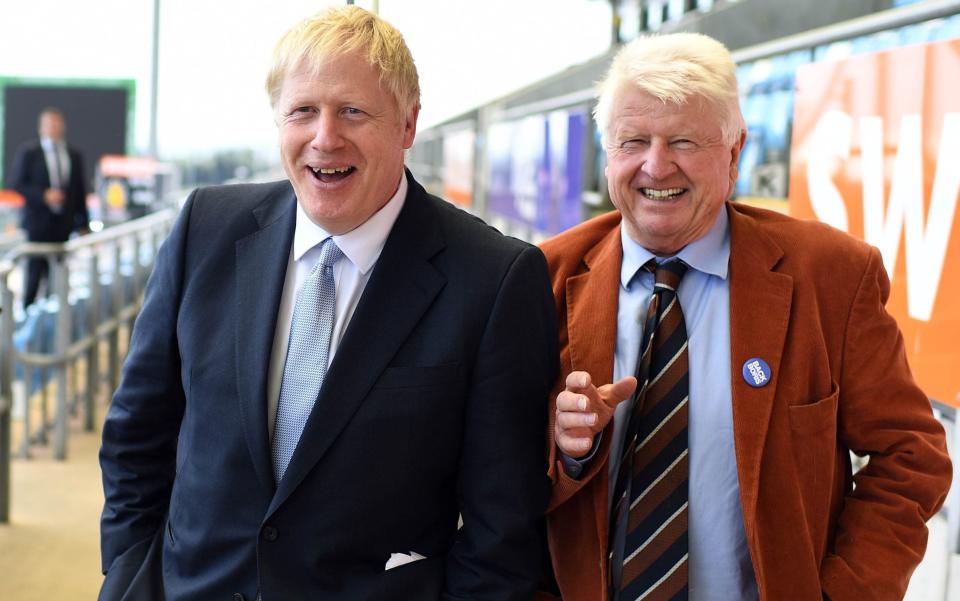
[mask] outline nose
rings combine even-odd
[[[651,143],[648,149],[641,168],[644,173],[654,180],[661,180],[666,178],[673,174],[677,168],[668,144],[662,141],[656,140]]]
[[[323,152],[328,152],[333,151],[339,148],[343,145],[343,140],[340,121],[337,116],[333,111],[323,111],[318,114],[315,123],[315,135],[311,141],[311,145],[313,149]]]

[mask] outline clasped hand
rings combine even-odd
[[[615,382],[597,387],[592,382],[590,374],[582,371],[575,371],[568,375],[565,382],[566,388],[557,396],[556,405],[555,440],[560,450],[569,457],[578,458],[585,456],[590,450],[595,436],[606,427],[612,418],[617,405],[632,396],[638,381],[630,375]]]

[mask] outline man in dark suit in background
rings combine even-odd
[[[544,455],[547,395],[557,367],[556,324],[545,260],[539,249],[506,237],[426,191],[404,169],[404,151],[414,143],[420,92],[414,64],[400,33],[379,18],[351,5],[328,10],[295,26],[279,41],[267,85],[280,134],[281,158],[290,182],[210,188],[193,192],[159,254],[134,331],[124,374],[104,425],[101,459],[106,500],[102,518],[103,599],[236,600],[520,600],[532,597],[541,564],[539,530],[549,491]]]
[[[41,110],[38,120],[39,141],[26,145],[19,150],[14,162],[11,187],[26,198],[21,221],[30,242],[65,242],[73,231],[86,231],[88,224],[86,201],[86,187],[82,157],[78,150],[68,145],[65,140],[66,122],[61,110],[52,107]],[[42,257],[33,257],[28,260],[24,307],[34,302],[42,279],[47,279],[48,261]]]

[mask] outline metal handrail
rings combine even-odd
[[[85,429],[92,432],[95,422],[95,399],[101,379],[100,342],[108,342],[108,358],[105,376],[113,391],[120,382],[120,333],[123,328],[128,335],[139,310],[146,278],[150,271],[160,242],[167,235],[176,215],[176,210],[166,209],[135,220],[61,243],[21,243],[0,260],[0,523],[9,522],[11,440],[12,411],[15,406],[23,407],[23,435],[17,455],[29,458],[32,441],[45,442],[48,429],[53,431],[53,456],[61,460],[67,457],[67,427],[71,413],[83,408]],[[29,257],[43,257],[49,262],[50,270],[48,281],[53,292],[49,306],[55,307],[55,321],[53,349],[36,350],[18,349],[15,345],[14,294],[9,285],[9,276],[19,263]],[[56,385],[55,413],[51,421],[47,416],[47,385],[40,385],[41,424],[34,431],[31,427],[30,388],[35,370],[51,375]],[[25,392],[16,404],[13,382],[17,364],[23,368]],[[80,359],[86,361],[86,378],[79,378]],[[74,334],[75,317],[84,331]],[[77,316],[70,301],[77,300]],[[133,258],[124,263],[124,251]],[[86,299],[86,307],[81,307],[80,298]],[[123,272],[132,266],[132,274]]]

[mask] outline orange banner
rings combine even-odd
[[[960,40],[903,47],[898,49],[804,66],[798,71],[791,153],[789,197],[790,214],[798,217],[818,219],[863,239],[880,249],[893,286],[887,307],[900,324],[913,374],[931,398],[960,407],[960,219],[956,211],[960,192]]]

